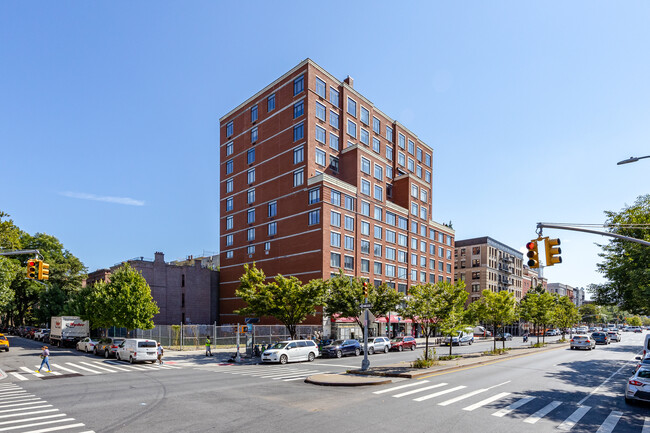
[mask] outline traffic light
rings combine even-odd
[[[539,268],[538,244],[536,240],[532,240],[526,244],[527,251],[527,256],[529,259],[527,265],[531,268]]]
[[[41,260],[39,260],[38,279],[41,280],[48,280],[49,278],[49,264],[46,263]]]
[[[367,298],[368,298],[368,282],[366,281],[363,282],[364,297]]]
[[[33,260],[29,260],[27,264],[27,278],[30,279],[37,279],[38,275],[38,268],[37,270],[38,265],[38,261],[34,259]]]
[[[561,252],[561,248],[557,247],[561,244],[560,239],[550,239],[546,238],[545,241],[546,266],[552,266],[555,264],[562,263],[562,259],[560,256]]]

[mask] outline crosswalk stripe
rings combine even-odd
[[[457,386],[457,387],[441,391],[431,394],[427,395],[414,399],[414,401],[416,401],[420,402],[429,399],[437,397],[441,395],[447,394],[458,390],[466,388],[466,386]]]
[[[524,420],[525,423],[534,424],[553,410],[557,407],[561,405],[561,401],[553,401],[530,416]]]
[[[27,397],[33,397],[35,396],[31,394],[27,394],[25,390],[23,393],[17,394],[10,396],[0,398],[0,403],[5,403],[10,402],[21,399]]]
[[[132,371],[122,366],[113,365],[111,364],[110,368],[115,369],[121,371]],[[94,366],[96,365],[99,366],[103,366],[107,363],[103,363],[94,361],[90,364]]]
[[[65,363],[76,368],[90,372],[96,374],[101,374],[101,372],[90,369],[89,368],[78,365],[68,362]]]
[[[511,394],[508,392],[503,392],[493,396],[466,407],[462,410],[468,411],[472,411],[483,406],[503,398]]]
[[[86,425],[82,423],[78,423],[76,424],[72,424],[68,425],[49,428],[36,430],[32,430],[24,433],[44,433],[48,432],[61,430],[68,429],[85,426]]]
[[[90,367],[99,369],[101,371],[105,371],[110,373],[114,373],[118,370],[115,370],[105,367],[94,364],[89,363],[81,361],[80,363]]]
[[[130,369],[129,371],[134,370],[140,370],[142,369],[138,366],[126,364],[121,363],[112,361],[107,361],[107,363],[111,365],[120,366],[121,368]]]
[[[18,412],[28,410],[39,409],[48,407],[52,407],[54,406],[50,404],[41,404],[43,402],[39,402],[41,403],[36,403],[42,405],[38,406],[34,406],[29,408],[24,408],[10,409],[0,410],[0,414],[2,414],[10,412]]]
[[[42,410],[24,413],[20,414],[16,414],[0,415],[0,418],[5,418],[19,416],[31,415],[36,414],[52,412],[57,412],[60,410],[56,409],[46,409]]]
[[[78,374],[80,373],[76,372],[78,371],[72,370],[59,364],[54,364],[53,362],[52,366],[58,369],[69,372],[69,373]]]
[[[245,375],[253,377],[260,377],[265,378],[285,375],[300,372],[300,370],[296,369],[288,369],[288,370],[280,372],[276,371],[272,372],[254,373],[242,373]]]
[[[373,394],[381,394],[397,390],[406,388],[420,385],[424,383],[428,383],[430,381],[424,380],[423,381],[411,383],[405,384],[407,385],[402,385],[385,389],[378,391],[373,392]]]
[[[1,394],[0,395],[0,399],[8,398],[16,395],[21,393],[25,393],[28,392],[22,389],[16,389],[18,390],[8,392],[4,392]]]
[[[22,428],[27,428],[39,426],[47,424],[63,422],[75,421],[75,419],[73,418],[62,418],[64,419],[52,420],[44,421],[28,424],[26,424],[18,426],[14,426],[2,428],[0,428],[0,432],[3,431],[7,431]]]
[[[395,398],[401,398],[401,397],[421,392],[431,389],[436,389],[434,388],[442,387],[448,385],[447,383],[440,383],[436,384],[420,388],[404,392],[394,395],[392,396]]]
[[[67,416],[66,414],[62,413],[61,414],[57,414],[47,415],[36,417],[28,418],[32,421],[44,419],[49,419],[59,417],[63,417]],[[19,420],[15,420],[5,421],[0,422],[0,426],[4,425],[20,423],[25,422],[24,418]]]
[[[312,370],[310,371],[306,371],[298,373],[290,374],[279,377],[272,378],[272,380],[278,380],[288,378],[297,377],[295,376],[305,377],[314,374],[318,373],[318,370]]]
[[[21,365],[20,369],[27,373],[29,373],[37,377],[44,377],[44,375],[40,373],[38,373],[34,371],[29,369],[29,368],[22,366]]]
[[[305,378],[305,376],[301,376],[299,377],[292,378],[286,379],[282,380],[284,381],[292,381],[299,380]],[[327,374],[331,372],[327,371],[325,372],[318,373],[321,374]]]
[[[592,407],[586,406],[580,406],[561,424],[556,428],[563,431],[570,431],[575,425]]]
[[[530,397],[525,397],[513,403],[505,408],[491,414],[494,416],[498,417],[502,417],[517,409],[522,406],[531,401],[535,399],[535,397],[532,397],[528,396]]]
[[[8,407],[14,405],[18,403],[27,402],[36,400],[40,400],[40,398],[36,397],[28,397],[26,398],[21,398],[8,401],[4,402],[0,402],[0,408],[4,407]]]
[[[641,433],[650,433],[650,417],[645,417],[645,420],[643,428]]]
[[[609,433],[613,430],[620,419],[624,413],[617,411],[612,411],[610,414],[599,428],[596,433]]]
[[[41,400],[38,398],[33,398],[26,400],[22,400],[22,402],[3,405],[0,405],[0,409],[12,407],[31,405],[42,403],[42,401],[37,402],[33,400]]]
[[[55,371],[51,371],[48,373],[55,375],[61,375],[61,373]],[[34,366],[38,369],[40,366],[40,364],[35,364]]]
[[[446,406],[457,402],[473,396],[487,391],[489,390],[486,387],[485,389],[481,389],[470,392],[443,402],[437,404],[441,406]]]

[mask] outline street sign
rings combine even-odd
[[[363,308],[372,308],[372,304],[370,303],[363,303],[358,307]]]
[[[245,323],[248,324],[258,323],[259,322],[259,318],[245,318]]]

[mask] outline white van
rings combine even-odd
[[[641,358],[641,359],[645,359],[646,355],[649,354],[650,354],[650,334],[646,334],[645,336],[643,348],[643,355]]]
[[[311,340],[295,340],[291,341],[283,341],[275,344],[269,349],[263,352],[261,359],[264,362],[278,362],[281,364],[286,364],[287,362],[302,361],[313,361],[319,354],[318,346]]]
[[[157,359],[157,343],[155,340],[141,339],[125,339],[118,347],[116,355],[117,360],[129,361],[131,363],[148,361],[154,363]]]

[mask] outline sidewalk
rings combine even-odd
[[[411,379],[440,372],[453,370],[471,366],[477,366],[528,355],[568,347],[568,343],[548,343],[548,345],[542,348],[521,347],[513,348],[504,355],[467,354],[449,361],[439,361],[439,364],[425,369],[412,368],[409,361],[378,367],[371,368],[366,371],[356,370],[349,370],[345,373],[337,374],[320,374],[308,377],[304,382],[326,386],[361,386],[391,383],[389,377]]]

